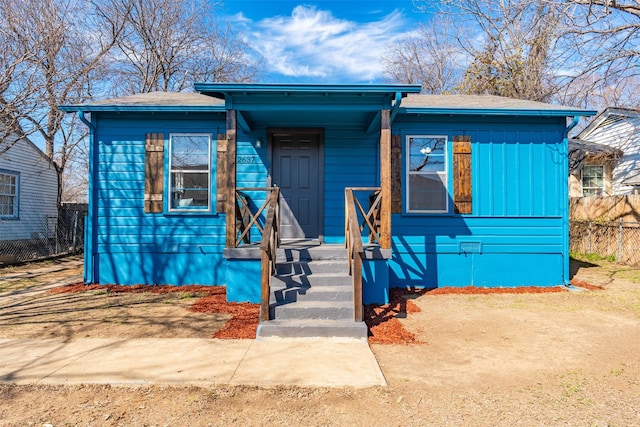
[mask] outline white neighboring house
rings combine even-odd
[[[14,133],[0,140],[0,241],[14,241],[34,239],[47,239],[55,237],[55,233],[58,213],[57,209],[58,177],[56,166],[38,147],[29,140]]]
[[[640,189],[640,109],[617,108],[609,107],[596,116],[591,123],[570,142],[577,146],[583,145],[585,155],[581,166],[573,170],[570,179],[570,197],[591,196],[602,196],[621,195],[637,193]]]

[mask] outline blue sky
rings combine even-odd
[[[226,0],[218,9],[218,16],[232,23],[235,29],[241,31],[246,39],[264,58],[265,74],[261,80],[269,82],[316,83],[383,83],[382,66],[379,59],[386,45],[405,36],[415,29],[418,23],[426,21],[427,15],[416,10],[411,0],[319,0],[304,2],[293,0]]]

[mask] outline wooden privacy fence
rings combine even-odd
[[[588,254],[596,254],[603,257],[614,257],[618,262],[633,265],[640,265],[640,222],[631,222],[625,221],[621,218],[616,221],[600,222],[589,221],[571,220],[570,225],[570,247],[572,252]]]
[[[596,197],[576,197],[570,199],[570,218],[573,220],[607,222],[621,219],[626,222],[640,221],[640,195],[624,195],[622,196]]]

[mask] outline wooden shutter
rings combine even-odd
[[[146,133],[145,156],[145,178],[144,209],[145,213],[163,213],[164,155],[164,133]]]
[[[471,147],[471,141],[469,136],[454,136],[453,141],[453,163],[454,193],[454,207],[456,213],[464,214],[468,214],[472,213],[472,180]]]
[[[217,135],[217,163],[216,168],[217,174],[216,178],[217,182],[216,188],[217,192],[217,213],[224,213],[226,208],[227,199],[228,193],[229,179],[227,156],[227,146],[228,146],[226,134],[222,133]]]
[[[391,213],[402,213],[402,144],[402,140],[400,135],[392,135],[391,140]]]

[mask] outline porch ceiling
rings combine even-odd
[[[375,120],[380,113],[368,111],[361,112],[329,111],[318,110],[312,111],[289,110],[267,111],[249,111],[245,110],[241,107],[237,110],[244,120],[250,131],[257,128],[266,128],[309,127],[319,127],[339,129],[350,129],[367,130],[371,122]]]

